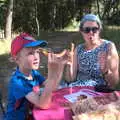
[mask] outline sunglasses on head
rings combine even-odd
[[[100,29],[97,27],[85,27],[81,28],[81,31],[85,33],[89,33],[91,30],[94,34],[95,33]]]
[[[24,36],[26,37],[21,37],[25,40],[33,40],[31,41],[35,40],[33,38],[29,36]]]

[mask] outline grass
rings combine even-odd
[[[108,40],[109,40],[113,41],[116,45],[118,51],[120,54],[120,39],[119,41],[120,37],[120,25],[119,27],[117,26],[107,26],[109,27],[105,27],[102,33],[102,37]],[[78,27],[73,27],[75,26],[71,27],[73,26],[68,26],[68,27],[60,31],[54,32],[47,32],[41,31],[40,36],[41,39],[49,40],[50,39],[59,38],[59,36],[64,35],[64,33],[68,32],[68,34],[72,32],[76,32],[78,31]],[[10,48],[11,40],[7,40],[9,41],[2,39],[4,40],[0,40],[0,46],[1,50],[0,51],[0,55],[9,54],[10,50]],[[78,35],[76,34],[73,38],[73,39],[76,43],[77,45],[80,41],[80,35]]]
[[[11,42],[9,39],[9,41],[2,39],[4,40],[0,40],[0,47],[1,51],[0,49],[0,55],[8,54],[10,50],[10,46]]]
[[[72,34],[70,33],[73,33],[73,32],[74,27],[74,25],[71,29],[67,30],[71,27],[67,27],[69,28],[66,28],[67,32],[65,30],[64,32],[65,28],[63,31],[55,32],[41,32],[40,35],[41,36],[40,39],[44,39],[48,40],[48,44],[49,42],[54,40],[54,44],[52,41],[52,45],[54,45],[51,47],[55,46],[55,45],[58,41],[58,45],[62,46],[63,45],[62,41],[62,39],[64,39],[63,43],[64,41],[65,43],[65,39],[71,39],[70,41],[72,42],[72,41],[76,44],[80,43],[80,36],[75,30],[74,32],[76,32],[77,33],[73,35],[72,38],[68,36]],[[109,40],[113,41],[116,45],[117,49],[120,55],[120,25],[119,27],[113,26],[108,26],[110,27],[105,27],[103,32],[102,33],[102,37]],[[7,41],[8,40],[0,40],[0,61],[3,65],[4,61],[6,64],[4,66],[8,65],[7,64],[5,61],[9,62],[8,61],[8,59],[7,61],[10,52],[10,48],[11,40]],[[63,46],[67,47],[68,47],[67,42],[66,45]],[[71,30],[72,31],[72,32],[69,31]],[[67,35],[67,38],[66,37]]]
[[[68,29],[68,28],[67,28],[62,31],[50,32],[41,32],[40,35],[41,36],[40,39],[44,39],[48,41],[48,44],[49,42],[51,46],[49,47],[56,48],[57,45],[58,49],[60,47],[62,47],[62,49],[67,47],[68,49],[70,46],[69,42],[74,42],[76,44],[80,43],[83,40],[80,38],[80,34],[76,31],[73,31],[75,27],[69,27],[69,30]],[[4,40],[0,40],[0,62],[1,64],[0,75],[5,75],[3,74],[7,75],[8,71],[14,67],[14,65],[12,62],[11,64],[9,60],[8,60],[10,56],[10,47],[11,41],[9,40],[10,41]],[[116,45],[117,49],[120,55],[120,27],[112,26],[108,26],[110,27],[105,27],[103,32],[102,35],[103,38],[113,41]],[[66,30],[68,31],[63,31],[65,30]]]

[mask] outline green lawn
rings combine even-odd
[[[81,35],[77,32],[79,31],[73,31],[73,29],[70,33],[70,31],[65,31],[49,32],[42,32],[40,33],[40,37],[38,38],[43,39],[44,39],[48,41],[49,45],[49,47],[57,49],[61,49],[68,48],[70,47],[70,43],[73,42],[76,44],[77,44],[81,42],[82,42]],[[0,75],[3,76],[7,76],[10,70],[14,69],[15,65],[16,64],[12,63],[8,60],[10,56],[9,51],[10,53],[10,47],[11,41],[1,40],[0,41],[0,65],[1,63],[0,71]],[[119,55],[120,55],[120,27],[107,27],[107,29],[106,27],[102,33],[102,38],[103,38],[113,41],[116,45]],[[43,73],[44,75],[47,70],[42,70],[44,71]],[[47,63],[43,63],[44,65]]]

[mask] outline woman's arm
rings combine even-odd
[[[76,77],[77,73],[77,48],[76,48],[73,53],[69,53],[71,54],[69,63],[67,65],[66,63],[65,75],[66,81],[69,82],[74,81]]]
[[[110,43],[109,50],[109,51],[107,59],[107,65],[108,71],[106,75],[105,73],[105,78],[108,83],[111,87],[113,87],[117,84],[119,83],[119,58],[116,47],[114,43],[112,43],[111,45]]]

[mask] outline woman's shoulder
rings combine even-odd
[[[103,43],[106,44],[113,44],[113,41],[107,40],[108,39],[103,39]]]
[[[110,46],[115,43],[109,40],[103,39],[101,40],[103,41],[102,44],[98,47],[103,48],[107,48],[108,50],[109,46]]]
[[[104,40],[104,45],[108,47],[106,48],[116,48],[116,46],[114,42],[109,40]]]
[[[80,48],[84,46],[84,43],[81,43],[77,45],[77,48]]]
[[[84,43],[80,43],[82,44],[78,44],[76,47],[77,51],[83,49],[84,47]]]
[[[84,43],[80,43],[82,44],[78,44],[76,47],[76,53],[78,54],[79,52],[79,54],[83,52],[84,50]]]

